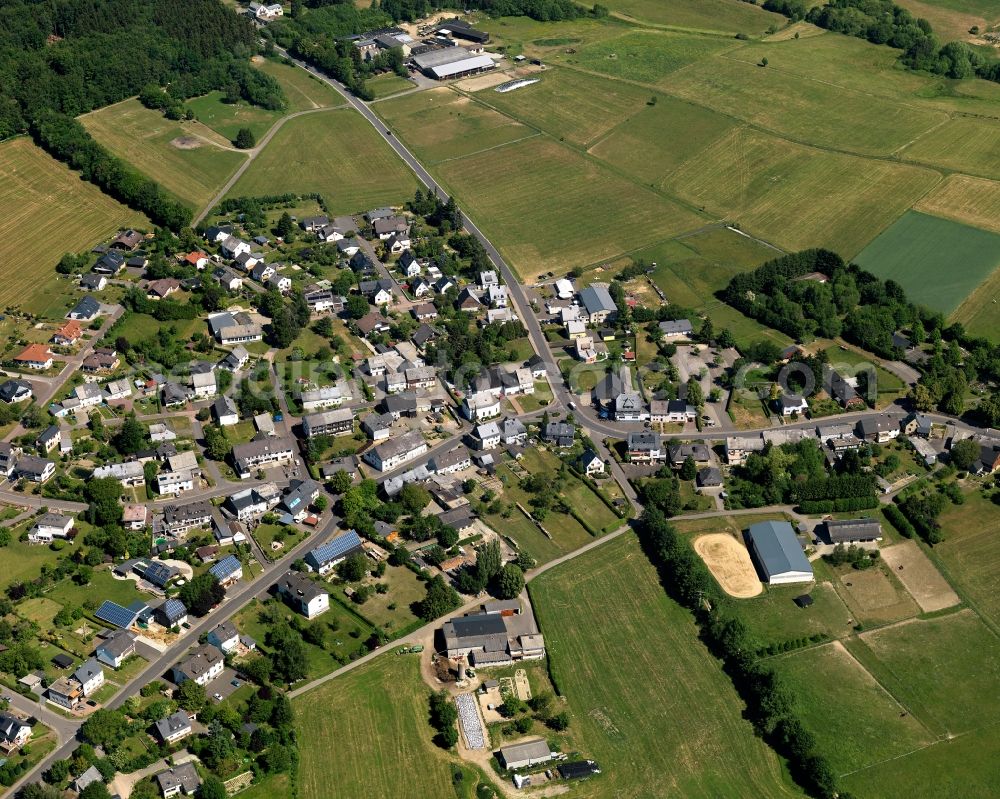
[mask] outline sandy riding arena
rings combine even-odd
[[[920,549],[916,542],[911,540],[882,549],[881,556],[899,580],[913,597],[924,612],[931,612],[947,608],[959,603],[960,599],[931,561]]]
[[[713,533],[701,536],[694,541],[694,548],[726,593],[737,598],[749,598],[759,595],[763,589],[747,549],[732,536],[722,533]]]

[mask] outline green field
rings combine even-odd
[[[995,120],[961,116],[952,119],[917,139],[914,143],[902,151],[902,158],[940,166],[988,178],[1000,178],[1000,121]]]
[[[418,657],[403,657],[387,653],[350,673],[296,698],[293,702],[300,745],[299,795],[304,799],[333,799],[337,797],[453,797],[451,763],[458,761],[432,744],[434,731],[427,722],[429,689],[420,678]],[[476,776],[466,768],[466,774],[474,790]]]
[[[762,647],[823,633],[833,638],[842,638],[852,633],[854,617],[829,581],[818,582],[810,593],[815,603],[807,609],[800,608],[792,601],[803,592],[800,586],[768,586],[760,596],[739,602],[736,606],[740,612],[740,617],[754,635]]]
[[[994,0],[900,0],[899,5],[910,11],[914,16],[926,18],[931,24],[935,32],[942,41],[962,40],[969,38],[969,29],[976,24],[985,32],[1000,22],[1000,11]]]
[[[700,643],[690,615],[666,597],[655,572],[630,534],[544,574],[532,584],[532,596],[539,622],[545,632],[551,671],[568,701],[572,729],[583,753],[601,763],[602,777],[578,785],[573,794],[580,797],[610,796],[763,797],[795,795],[799,792],[785,782],[776,756],[755,736],[749,723],[741,717],[741,702],[717,662]]]
[[[996,233],[1000,233],[1000,182],[953,173],[914,206],[915,210],[952,220]]]
[[[328,84],[313,76],[304,69],[274,60],[266,60],[257,65],[259,69],[277,79],[285,92],[289,112],[342,105],[345,100]]]
[[[996,795],[996,787],[1000,782],[1000,738],[994,728],[984,728],[975,732],[948,740],[943,740],[931,746],[854,773],[842,779],[843,788],[857,796],[890,797],[902,796],[911,799],[939,799],[946,796],[967,799],[993,799]]]
[[[407,91],[416,88],[416,84],[409,80],[400,76],[390,73],[386,73],[367,80],[366,86],[376,98],[386,97],[403,91]]]
[[[699,225],[701,221],[694,213],[609,172],[554,142],[535,138],[439,165],[437,170],[446,186],[457,194],[470,215],[501,249],[521,276],[528,280],[543,273],[601,261]]]
[[[17,138],[0,143],[0,257],[6,277],[0,286],[0,308],[17,305],[31,312],[40,313],[55,308],[62,317],[66,283],[60,284],[54,266],[64,253],[88,249],[105,237],[110,237],[122,226],[141,226],[149,223],[143,216],[118,203],[38,148],[27,138]],[[42,235],[43,230],[58,231],[58,235]]]
[[[797,141],[864,154],[887,155],[948,118],[941,112],[890,101],[873,102],[870,95],[782,72],[779,68],[762,67],[725,57],[708,59],[694,64],[675,75],[671,81],[670,92],[723,113],[729,114]]]
[[[476,95],[477,99],[558,138],[580,146],[586,146],[625,120],[643,112],[650,97],[648,90],[567,69],[554,69],[538,75],[539,82],[507,93],[498,93],[492,90],[479,91]]]
[[[730,49],[736,45],[734,41],[715,37],[639,31],[584,47],[571,62],[585,69],[601,73],[613,78],[657,86],[664,88],[670,85],[669,76],[684,67]]]
[[[534,135],[535,131],[508,117],[449,89],[441,88],[416,93],[380,103],[375,108],[392,129],[426,162],[433,163],[464,156]]]
[[[936,738],[914,716],[905,712],[904,708],[838,643],[832,643],[773,659],[770,664],[785,677],[796,698],[797,709],[803,723],[816,736],[820,749],[826,753],[834,770],[843,774],[904,754],[932,742]]]
[[[231,197],[289,192],[302,193],[317,192],[325,196],[330,214],[352,213],[387,204],[398,204],[411,197],[417,185],[416,179],[366,120],[354,110],[332,110],[290,119],[275,135],[268,145],[232,188]]]
[[[1000,265],[1000,235],[910,210],[862,251],[855,259],[858,264],[879,277],[897,281],[906,291],[909,299],[948,314],[956,309],[968,295]]]
[[[970,732],[981,727],[995,725],[1000,711],[1000,694],[995,690],[1000,681],[1000,639],[971,611],[966,610],[929,620],[913,620],[866,633],[847,642],[848,648],[904,706],[937,735],[953,735]]]
[[[624,171],[637,180],[648,185],[664,186],[673,171],[733,128],[735,123],[727,117],[699,106],[661,94],[654,106],[647,106],[615,127],[605,136],[590,147],[589,153]]]
[[[167,120],[161,112],[147,109],[136,100],[128,100],[84,116],[80,120],[98,142],[151,178],[184,202],[199,210],[210,200],[245,159],[245,155],[230,148],[230,143],[199,122],[178,122]]]
[[[783,16],[765,11],[754,5],[736,0],[672,0],[668,3],[661,0],[610,0],[606,5],[614,13],[645,22],[686,28],[728,32],[763,33],[770,25],[781,26],[787,22]]]
[[[939,177],[929,170],[882,161],[876,161],[805,147],[747,128],[739,128],[722,137],[678,169],[668,181],[674,193],[682,198],[740,226],[747,231],[792,251],[823,245],[849,258],[860,250],[935,184]]]
[[[1000,553],[994,544],[1000,532],[1000,518],[995,505],[979,491],[966,493],[963,505],[949,504],[939,518],[946,539],[933,548],[934,559],[943,565],[947,578],[995,628],[1000,631],[1000,593],[997,589],[1000,578]]]
[[[213,91],[205,95],[187,101],[186,106],[194,111],[197,120],[215,131],[229,141],[233,141],[241,128],[245,127],[250,129],[258,140],[264,135],[283,114],[279,111],[272,111],[243,102],[232,104],[222,102],[224,95],[221,91]]]
[[[18,541],[21,532],[29,528],[31,523],[22,524],[12,530],[11,542],[3,551],[3,568],[0,580],[0,587],[5,588],[10,585],[37,577],[42,564],[54,565],[59,555],[47,546],[30,544]]]

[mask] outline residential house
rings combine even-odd
[[[53,343],[59,346],[72,346],[78,342],[82,336],[82,328],[78,320],[69,320],[57,329],[52,337]]]
[[[272,288],[282,294],[286,294],[292,289],[292,282],[290,278],[275,272],[266,279],[267,287]]]
[[[193,730],[190,719],[184,710],[179,710],[169,716],[156,722],[154,726],[158,736],[164,744],[172,744],[191,734]]]
[[[123,511],[122,525],[126,530],[140,531],[150,526],[152,515],[150,511],[145,505],[137,504],[125,504]]]
[[[361,428],[374,443],[388,438],[391,432],[391,427],[394,420],[391,414],[387,413],[370,413],[361,420]]]
[[[16,364],[32,369],[39,370],[45,370],[51,368],[53,364],[53,354],[47,346],[42,344],[34,343],[27,346],[13,359]]]
[[[623,392],[614,397],[613,416],[616,421],[644,421],[649,419],[649,415],[641,396],[638,392]]]
[[[465,446],[460,445],[441,454],[436,454],[431,460],[429,465],[431,470],[437,474],[442,475],[450,474],[470,468],[472,465],[471,457],[468,450]]]
[[[544,440],[549,444],[558,448],[567,448],[573,446],[575,435],[575,427],[571,424],[563,422],[549,422],[545,427],[543,433]]]
[[[243,444],[233,446],[233,458],[237,472],[242,479],[249,478],[254,470],[265,467],[293,460],[296,446],[294,438],[286,436],[269,437]]]
[[[147,298],[153,300],[159,300],[163,299],[179,290],[181,285],[179,280],[171,278],[166,278],[152,281],[147,284],[146,291]]]
[[[227,620],[211,630],[206,637],[207,642],[218,648],[224,654],[228,654],[234,651],[239,645],[239,633],[233,621]]]
[[[364,551],[363,542],[354,530],[348,530],[341,535],[307,553],[304,559],[306,566],[309,570],[322,576],[328,574],[336,566],[352,554]]]
[[[278,581],[278,592],[292,608],[309,619],[313,619],[329,609],[329,594],[324,589],[304,575],[293,571],[289,571]]]
[[[652,432],[628,432],[626,439],[626,450],[631,463],[657,463],[664,462],[667,457],[659,435]]]
[[[119,481],[123,487],[136,487],[145,485],[144,465],[136,461],[130,461],[121,463],[113,463],[95,468],[91,476],[95,479],[112,478]]]
[[[479,298],[473,290],[467,286],[461,290],[455,301],[455,307],[464,312],[476,313],[482,308],[482,304]]]
[[[136,645],[137,635],[126,629],[116,629],[103,638],[96,648],[94,654],[98,661],[115,669],[120,668],[127,659],[136,653]]]
[[[500,399],[490,391],[478,391],[466,395],[463,401],[462,411],[468,420],[476,422],[499,416],[501,412]]]
[[[593,477],[606,474],[606,466],[602,458],[593,451],[588,449],[583,454],[581,458],[581,467],[585,475],[589,477]]]
[[[679,319],[677,320],[667,320],[659,322],[659,328],[662,332],[665,338],[690,338],[694,332],[693,324],[687,319]]]
[[[57,512],[47,512],[41,516],[36,518],[35,522],[28,534],[28,542],[49,544],[56,538],[64,539],[69,538],[74,526],[74,518]]]
[[[203,782],[192,762],[186,762],[159,773],[155,777],[164,799],[170,799],[181,794],[188,796],[194,796]],[[261,19],[268,19],[281,16],[283,12],[281,5],[276,4],[262,7],[256,11],[256,16]]]
[[[388,440],[368,450],[363,457],[366,462],[379,471],[389,471],[420,456],[426,452],[428,448],[426,443],[418,431],[410,431],[396,438]]]
[[[249,360],[250,355],[247,349],[238,343],[231,351],[226,354],[219,364],[219,367],[232,372],[235,372],[245,367]]]
[[[99,302],[89,295],[82,298],[67,315],[67,318],[76,320],[89,321],[98,316],[101,311],[101,306]]]
[[[356,255],[360,250],[360,244],[357,238],[352,237],[338,240],[336,246],[339,253],[344,256],[350,258]]]
[[[211,405],[211,413],[214,420],[221,426],[232,426],[238,424],[239,420],[239,414],[238,409],[234,401],[228,396],[223,395],[217,398]]]
[[[224,668],[224,661],[222,653],[214,646],[207,644],[202,644],[195,649],[187,659],[175,665],[172,669],[172,679],[178,685],[186,680],[191,680],[200,685],[205,686],[221,674]]]
[[[125,266],[125,258],[120,252],[110,251],[101,255],[95,263],[92,269],[92,272],[99,275],[117,275]]]
[[[380,240],[384,241],[390,239],[396,234],[407,234],[409,230],[409,224],[405,217],[396,215],[375,220],[372,224],[373,230]]]
[[[164,406],[169,407],[179,407],[185,405],[190,397],[188,389],[184,386],[172,381],[169,381],[164,383],[161,389],[161,401]]]
[[[17,379],[11,379],[3,382],[0,386],[0,402],[7,404],[14,404],[26,401],[31,399],[33,395],[33,390],[31,385],[28,381]]]
[[[309,506],[318,498],[320,491],[320,484],[312,479],[299,480],[293,479],[281,499],[279,507],[289,514],[296,522],[300,522],[309,515]]]
[[[95,658],[90,658],[79,667],[72,675],[72,679],[79,683],[85,697],[89,697],[103,685],[105,681],[105,677],[103,669]]]
[[[354,426],[354,417],[353,412],[350,408],[339,409],[309,414],[302,417],[302,429],[308,439],[320,435],[338,435],[353,432]]]
[[[900,432],[900,426],[898,420],[885,414],[881,414],[877,416],[864,418],[858,421],[856,429],[858,438],[878,443],[885,443],[899,436]]]
[[[329,386],[302,392],[300,397],[302,405],[303,411],[313,411],[322,409],[339,407],[343,403],[344,397],[341,389],[337,386]]]
[[[14,476],[32,482],[43,483],[52,477],[55,471],[55,463],[50,460],[28,455],[23,455],[17,459],[14,469]]]
[[[51,425],[39,435],[35,442],[36,447],[40,453],[45,454],[50,452],[59,445],[60,433],[59,428],[55,425]]]
[[[2,712],[0,716],[0,749],[8,753],[18,750],[26,744],[31,735],[31,726],[26,722],[7,712]]]
[[[827,372],[826,378],[827,384],[827,391],[831,397],[839,403],[845,410],[862,409],[866,408],[867,404],[854,387],[843,377],[832,369]]]
[[[243,575],[242,564],[234,555],[228,555],[209,568],[209,572],[216,577],[221,585],[227,588],[242,579]]]
[[[808,412],[809,407],[806,399],[801,395],[791,395],[783,393],[776,401],[776,405],[778,409],[783,417],[789,417],[803,415]]]
[[[505,446],[525,446],[527,439],[527,432],[523,423],[518,418],[508,418],[499,423],[501,440]]]
[[[438,313],[436,307],[431,303],[425,303],[411,308],[411,313],[417,321],[422,321],[433,320],[438,318]]]
[[[81,276],[79,286],[86,291],[101,291],[107,286],[107,279],[104,275],[96,273],[90,273]]]
[[[617,307],[606,287],[600,284],[594,284],[580,291],[580,300],[587,314],[590,324],[597,325],[602,324],[606,321],[614,319],[617,315]]]
[[[47,697],[50,702],[69,710],[77,710],[85,700],[85,696],[79,683],[65,676],[61,676],[47,687]]]
[[[697,415],[697,409],[681,400],[653,400],[650,404],[650,421],[654,423],[684,423],[695,420]]]
[[[154,423],[149,426],[150,439],[154,443],[170,442],[177,439],[176,433],[169,428],[165,423]]]
[[[493,449],[500,446],[501,440],[501,435],[500,430],[496,422],[491,421],[477,426],[474,430],[473,434],[473,438],[476,448],[480,450],[486,450]]]
[[[126,378],[109,381],[104,387],[104,400],[119,400],[126,399],[132,395],[133,391],[132,386]]]
[[[902,434],[908,437],[919,436],[926,439],[931,437],[933,427],[933,423],[930,417],[925,414],[918,412],[913,412],[904,418],[901,423],[901,428]]]
[[[83,361],[81,365],[81,369],[86,372],[109,372],[118,368],[121,362],[116,350],[109,348],[98,348]]]
[[[196,398],[202,398],[211,396],[217,393],[217,383],[214,370],[210,370],[206,372],[196,372],[191,375],[191,381],[193,393]]]
[[[194,489],[196,477],[190,470],[172,471],[160,472],[157,476],[157,489],[161,495],[175,495]]]
[[[697,472],[696,483],[699,488],[720,488],[723,484],[722,471],[715,467],[707,467],[701,469]]]
[[[669,446],[668,451],[668,458],[673,468],[679,469],[689,457],[693,459],[696,464],[706,464],[710,462],[710,451],[705,443],[696,442],[692,443],[679,443]]]
[[[162,525],[164,532],[172,536],[182,536],[193,529],[206,526],[212,521],[213,507],[208,501],[200,500],[188,504],[167,506],[164,511]]]

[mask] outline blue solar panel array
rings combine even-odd
[[[128,609],[119,605],[111,600],[105,600],[95,613],[96,617],[101,620],[120,628],[127,628],[133,623],[136,614]]]
[[[221,581],[229,577],[241,569],[241,564],[237,558],[232,555],[228,555],[209,569],[210,573]]]
[[[171,623],[175,622],[187,615],[187,610],[183,603],[177,599],[172,598],[166,600],[161,610],[162,615]]]
[[[354,530],[349,530],[341,536],[309,552],[305,559],[315,568],[343,556],[351,551],[362,547],[362,540]]]

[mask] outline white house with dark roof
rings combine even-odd
[[[76,681],[80,685],[84,695],[88,697],[100,688],[105,683],[105,677],[103,669],[95,658],[90,658],[81,665],[72,675],[72,679]]]
[[[289,571],[278,581],[278,592],[291,607],[309,619],[315,618],[329,609],[329,593],[316,583],[298,572]]]
[[[135,655],[137,635],[126,629],[116,629],[100,642],[95,649],[94,655],[98,661],[117,670],[130,656]]]
[[[233,621],[227,620],[216,627],[208,633],[206,640],[225,654],[227,654],[235,650],[239,643],[239,633]]]
[[[193,730],[190,719],[184,710],[179,710],[169,716],[156,722],[154,726],[158,736],[163,743],[173,743],[191,734]]]

